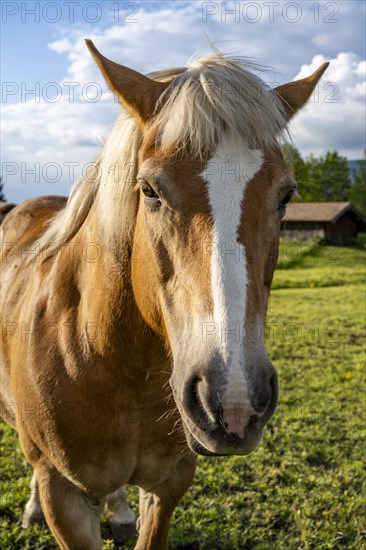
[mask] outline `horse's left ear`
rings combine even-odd
[[[85,39],[86,44],[95,61],[99,67],[107,83],[112,91],[116,93],[120,101],[132,115],[137,116],[145,123],[154,113],[158,100],[169,84],[155,81],[127,67],[118,64],[106,58],[99,52],[90,39]]]
[[[279,86],[273,90],[280,99],[283,104],[288,120],[289,120],[305,105],[319,80],[329,65],[329,61],[321,65],[313,74],[308,77]]]

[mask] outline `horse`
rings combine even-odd
[[[311,76],[270,89],[257,74],[255,65],[241,58],[232,58],[217,52],[195,59],[186,67],[166,70],[146,76],[102,56],[90,40],[85,41],[112,92],[118,97],[122,110],[100,154],[74,187],[68,199],[50,196],[32,199],[14,208],[2,223],[1,386],[2,417],[17,430],[22,451],[33,468],[33,494],[23,522],[28,526],[41,509],[60,549],[101,549],[100,515],[106,502],[116,514],[115,525],[131,524],[134,518],[126,503],[125,484],[140,487],[138,550],[167,549],[169,524],[174,509],[193,481],[197,456],[248,455],[259,445],[264,427],[275,411],[278,397],[277,375],[265,349],[264,330],[269,293],[278,252],[280,223],[297,184],[282,155],[279,142],[291,118],[305,105],[328,64],[324,64]]]

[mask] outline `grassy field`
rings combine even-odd
[[[284,242],[281,246],[280,256],[271,296],[266,337],[269,354],[278,369],[280,386],[280,399],[277,411],[267,427],[262,443],[255,453],[245,458],[208,459],[200,458],[194,485],[185,496],[173,519],[170,536],[170,549],[199,548],[203,550],[276,549],[366,549],[365,504],[365,412],[366,408],[364,328],[365,312],[365,253],[362,247],[339,247],[321,246],[316,243],[296,243]],[[47,528],[20,529],[20,520],[28,494],[30,469],[23,458],[14,432],[1,423],[1,446],[0,549],[33,548],[38,550],[56,548]],[[103,520],[104,549],[114,548],[108,526]],[[130,488],[130,503],[137,510],[137,490]]]

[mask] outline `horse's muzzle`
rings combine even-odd
[[[187,442],[191,450],[198,454],[209,456],[232,455],[245,455],[254,451],[260,442],[264,427],[275,411],[278,399],[278,385],[276,372],[274,368],[269,383],[269,398],[266,405],[246,419],[245,427],[242,437],[236,433],[230,432],[227,425],[223,421],[223,408],[218,399],[208,411],[207,402],[203,405],[197,386],[197,377],[193,377],[190,381],[186,383],[182,401],[178,400],[178,395],[175,394],[175,399],[182,418]]]

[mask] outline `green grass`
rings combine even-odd
[[[350,247],[332,246],[325,246],[315,241],[305,241],[301,242],[291,241],[282,241],[280,249],[279,258],[272,288],[273,290],[285,288],[307,288],[341,286],[345,284],[361,284],[365,282],[366,275],[365,252],[362,241]]]
[[[364,467],[365,447],[365,350],[364,345],[365,293],[365,254],[362,247],[328,247],[313,243],[290,244],[286,242],[281,245],[279,262],[270,302],[266,338],[268,351],[278,370],[280,386],[280,398],[277,411],[266,429],[262,443],[256,452],[248,457],[233,457],[222,459],[200,458],[194,485],[185,496],[174,514],[170,535],[170,549],[194,547],[194,542],[199,541],[201,550],[270,549],[317,549],[366,549],[365,507],[366,487]],[[28,494],[30,470],[21,454],[15,435],[11,429],[1,424],[1,468],[2,494],[0,502],[0,548],[13,549],[25,548],[44,549],[56,548],[47,528],[20,529],[20,519]],[[137,490],[130,489],[131,503],[137,510]],[[103,520],[103,538],[111,539],[107,524]],[[111,541],[105,543],[105,548],[115,547]],[[297,248],[296,255],[289,253]]]

